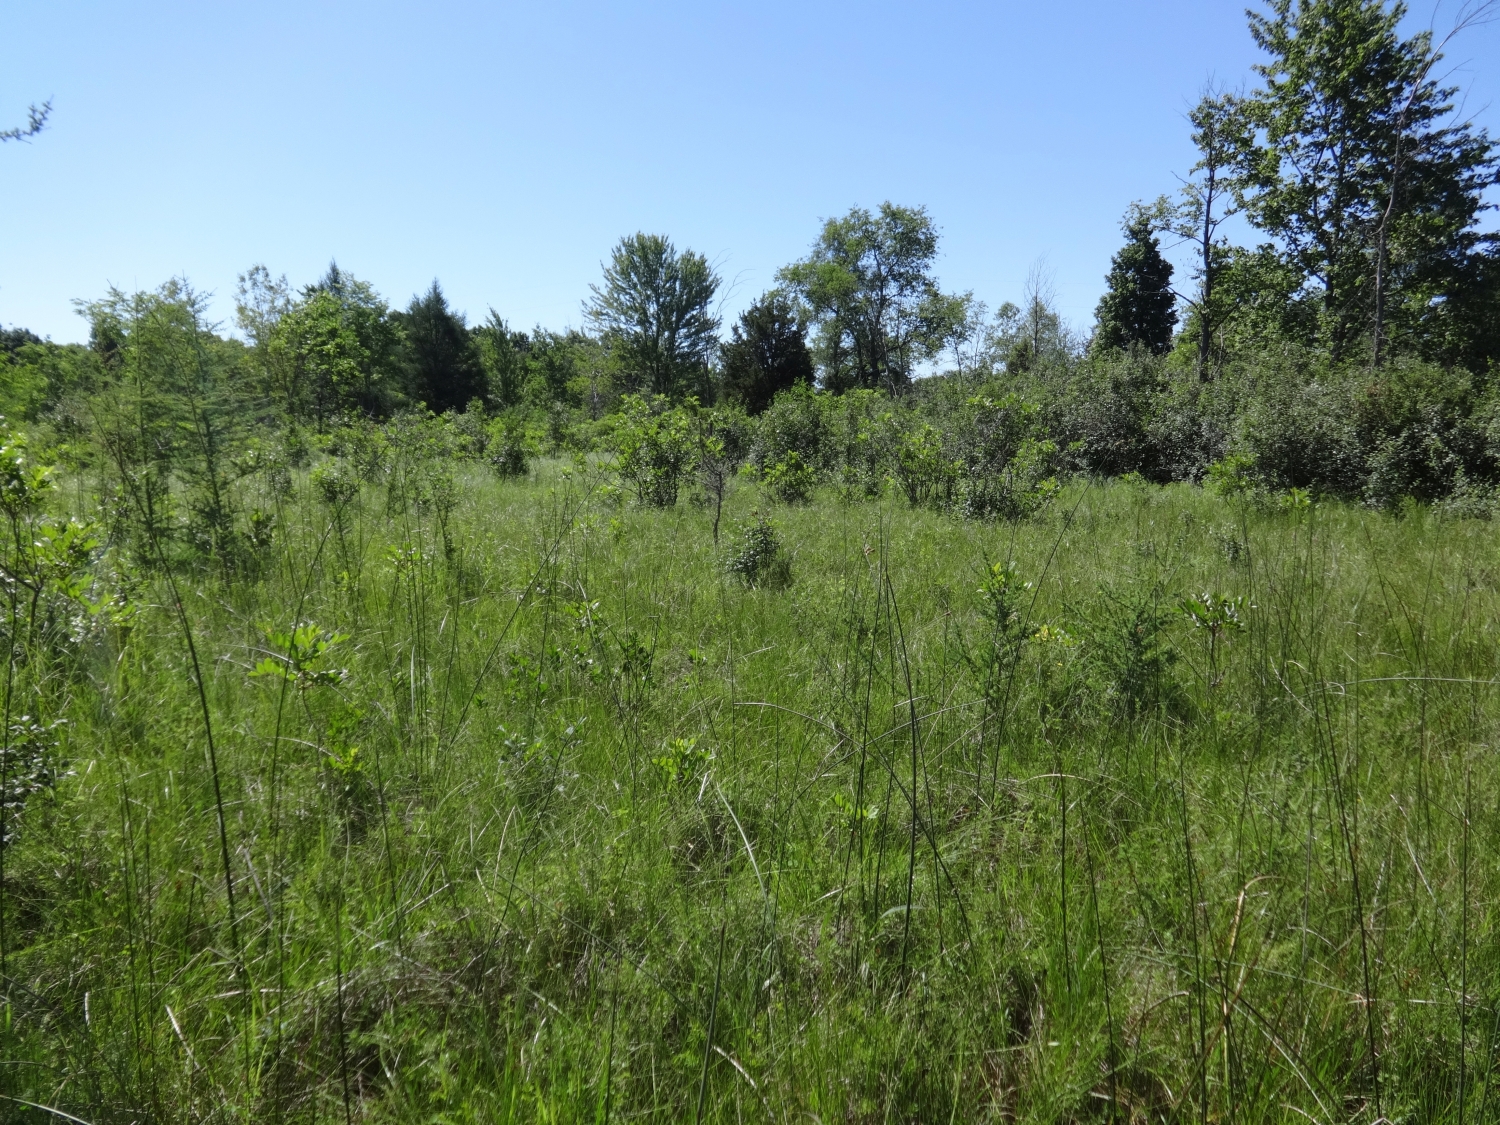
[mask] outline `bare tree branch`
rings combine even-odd
[[[0,142],[27,140],[41,132],[49,119],[52,109],[52,103],[50,98],[40,106],[32,105],[28,107],[28,121],[26,125],[0,131]]]

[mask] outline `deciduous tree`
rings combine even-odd
[[[266,350],[275,394],[294,417],[310,417],[321,426],[342,412],[357,411],[378,416],[390,410],[398,398],[395,376],[399,367],[402,333],[385,304],[369,285],[354,278],[333,264],[324,279],[304,289],[301,298],[277,320]]]
[[[639,233],[620,239],[604,272],[603,285],[590,286],[593,297],[584,305],[584,317],[605,336],[613,349],[624,390],[676,397],[700,392],[705,385],[720,323],[710,308],[721,281],[704,256],[688,250],[680,253],[665,236]]]
[[[34,104],[28,107],[28,124],[0,131],[0,142],[26,140],[38,134],[44,129],[52,111],[52,104],[50,99],[39,106]]]
[[[861,387],[899,392],[909,385],[918,364],[942,350],[959,309],[940,292],[932,272],[938,248],[938,230],[924,208],[908,208],[885,202],[876,213],[857,207],[841,218],[828,220],[808,257],[781,270],[778,278],[803,302],[808,318],[818,328],[816,354],[825,387],[836,392]]]
[[[1190,310],[1189,332],[1197,335],[1197,368],[1200,379],[1209,379],[1212,341],[1231,311],[1219,281],[1227,266],[1231,248],[1219,228],[1240,209],[1236,194],[1235,159],[1248,143],[1246,120],[1238,96],[1209,88],[1188,115],[1193,142],[1200,155],[1182,189],[1182,200],[1176,212],[1175,232],[1192,245],[1196,264],[1194,272],[1195,291],[1182,297]]]
[[[1370,340],[1377,356],[1389,311],[1403,305],[1414,309],[1444,293],[1464,255],[1464,242],[1484,204],[1483,191],[1497,180],[1493,146],[1484,130],[1452,119],[1454,88],[1441,87],[1430,76],[1439,53],[1428,31],[1403,39],[1398,31],[1406,6],[1374,0],[1273,0],[1268,14],[1250,13],[1251,34],[1270,59],[1255,68],[1265,84],[1243,102],[1255,131],[1238,158],[1242,194],[1250,221],[1273,237],[1280,251],[1305,279],[1304,292],[1319,307],[1319,342],[1338,360],[1357,340]]]

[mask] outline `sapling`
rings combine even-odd
[[[1209,683],[1210,689],[1217,689],[1222,679],[1219,669],[1220,650],[1230,634],[1244,631],[1246,627],[1243,617],[1246,602],[1243,596],[1232,597],[1205,591],[1200,594],[1183,598],[1179,604],[1179,609],[1195,628],[1205,631],[1208,639]]]

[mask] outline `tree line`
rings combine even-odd
[[[1403,4],[1377,0],[1276,0],[1249,16],[1249,32],[1264,54],[1248,90],[1207,89],[1186,119],[1198,157],[1177,194],[1129,206],[1090,332],[1073,332],[1058,314],[1046,273],[1034,269],[1020,300],[990,309],[972,293],[945,293],[936,276],[940,231],[925,208],[886,203],[825,220],[806,256],[777,271],[776,284],[726,327],[717,310],[724,283],[704,255],[647,232],[620,239],[582,306],[584,330],[518,330],[493,309],[475,324],[451,307],[438,282],[399,309],[337,265],[300,290],[258,265],[239,279],[234,340],[205,321],[205,301],[184,282],[80,304],[91,328],[88,346],[53,346],[18,328],[3,333],[5,414],[77,429],[95,398],[130,377],[124,357],[132,333],[188,324],[199,390],[237,404],[231,413],[321,433],[349,418],[387,418],[406,409],[504,415],[535,444],[565,445],[639,396],[662,407],[689,401],[761,415],[784,393],[801,387],[836,396],[866,390],[912,405],[939,399],[938,387],[1026,399],[1076,469],[1199,481],[1226,458],[1270,484],[1368,492],[1372,456],[1394,441],[1426,467],[1402,470],[1397,490],[1440,496],[1497,473],[1500,431],[1489,437],[1493,373],[1500,356],[1500,236],[1481,225],[1500,169],[1489,134],[1455,112],[1461,91],[1440,78],[1444,44],[1427,31],[1402,35]],[[1168,242],[1191,251],[1189,276],[1178,277],[1162,250]],[[1266,436],[1269,417],[1290,413],[1278,437]],[[1470,7],[1454,33],[1489,13]],[[1231,240],[1231,229],[1251,232],[1248,246]],[[1374,411],[1383,421],[1351,435]]]

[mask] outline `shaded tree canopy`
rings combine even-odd
[[[757,415],[767,407],[776,394],[799,383],[812,384],[814,375],[813,363],[797,308],[785,294],[773,290],[764,295],[742,314],[723,350],[723,382],[725,397],[742,405],[747,412]]]
[[[30,330],[13,325],[10,329],[0,328],[0,351],[13,358],[22,346],[42,344],[42,339]]]

